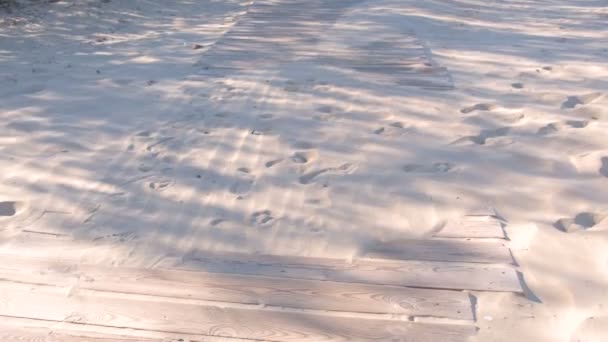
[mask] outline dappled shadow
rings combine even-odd
[[[606,123],[594,103],[578,108],[559,108],[570,97],[606,89],[603,60],[607,51],[598,42],[601,17],[587,10],[589,3],[564,6],[559,0],[544,4],[542,15],[530,10],[537,3],[486,5],[476,1],[425,2],[357,1],[334,4],[327,10],[311,1],[305,10],[318,11],[319,26],[297,17],[288,23],[294,31],[280,34],[264,21],[267,30],[256,31],[249,3],[176,1],[170,6],[154,1],[138,1],[125,5],[117,2],[49,5],[49,13],[35,9],[1,31],[6,42],[0,46],[4,141],[2,187],[3,200],[27,202],[28,209],[5,222],[6,250],[21,251],[40,239],[40,247],[27,253],[81,258],[90,261],[153,267],[165,259],[179,259],[194,249],[203,249],[280,254],[318,255],[349,258],[372,241],[425,237],[439,223],[481,206],[492,205],[505,217],[542,224],[552,223],[554,212],[567,211],[571,196],[585,203],[602,202],[606,195],[593,190],[600,175],[584,173],[570,160],[589,151],[606,149],[605,143],[583,132],[596,132]],[[538,134],[540,127],[582,116],[592,124],[581,127],[560,126],[562,134]],[[369,62],[393,61],[369,71]],[[248,33],[258,34],[259,40],[244,42]],[[545,202],[552,195],[554,201],[548,211]]]

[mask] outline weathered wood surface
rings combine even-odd
[[[66,296],[65,289],[38,285],[27,286],[3,283],[0,301],[0,315],[16,317],[28,317],[41,320],[113,327],[128,327],[134,329],[206,335],[220,337],[233,337],[258,340],[285,341],[401,340],[405,339],[418,342],[464,342],[477,330],[473,327],[464,325],[428,324],[377,319],[367,319],[289,312],[279,312],[259,309],[251,310],[202,305],[184,304],[116,298],[102,296],[82,295],[75,291]]]
[[[436,237],[455,238],[492,238],[505,239],[505,233],[501,223],[497,220],[491,217],[475,216],[466,216],[458,220],[449,220],[446,224],[439,232],[435,234]]]
[[[379,258],[403,260],[418,260],[479,263],[513,264],[513,259],[509,249],[504,246],[504,243],[492,241],[483,241],[479,242],[471,241],[430,239],[432,240],[398,240],[387,242],[379,242],[370,246],[367,250],[366,256],[372,258]]]
[[[469,296],[462,292],[350,283],[267,277],[160,269],[144,269],[105,267],[58,261],[13,257],[0,255],[0,279],[15,282],[34,284],[42,284],[67,287],[75,286],[79,289],[215,301],[317,310],[386,314],[400,314],[414,316],[427,316],[468,320],[474,320]]]
[[[223,71],[246,73],[262,67],[275,69],[281,64],[304,60],[314,67],[325,67],[338,68],[348,73],[355,72],[364,74],[368,82],[374,83],[411,86],[438,90],[453,89],[453,83],[447,69],[434,65],[429,50],[416,37],[413,32],[407,33],[400,31],[390,37],[377,35],[361,36],[354,27],[358,27],[362,24],[349,16],[350,8],[362,0],[338,1],[321,1],[300,0],[296,1],[254,2],[248,10],[226,34],[205,52],[199,64],[204,67],[205,73],[215,69]],[[412,64],[421,66],[413,69]]]
[[[129,327],[116,327],[89,325],[76,323],[49,321],[17,317],[0,316],[0,341],[7,341],[76,342],[132,342],[136,341],[147,342],[249,342],[253,340],[222,337],[216,337],[201,335],[183,334],[172,332],[162,332],[158,331],[130,329]]]
[[[26,328],[9,327],[0,325],[0,341],[5,342],[164,342],[160,339],[146,339],[139,337],[130,337],[112,336],[108,335],[104,336],[80,336],[76,333],[72,334],[64,332],[63,333],[59,333],[47,328],[43,329],[39,328]]]
[[[502,266],[448,262],[378,260],[361,259],[350,262],[334,259],[289,256],[253,255],[234,253],[214,253],[199,251],[190,254],[181,265],[175,265],[181,269],[221,273],[239,274],[302,279],[416,287],[439,289],[493,291],[524,293],[516,272],[512,267]]]

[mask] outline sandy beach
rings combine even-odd
[[[404,261],[504,264],[519,275],[522,291],[460,285],[432,286],[473,297],[470,341],[600,342],[608,340],[608,2],[603,0],[502,1],[458,0],[330,0],[78,1],[23,1],[0,12],[0,258],[68,261],[76,265],[145,270],[184,269],[202,253],[236,253],[343,261],[347,264],[395,253]],[[421,323],[454,325],[465,319],[423,313]],[[1,311],[5,295],[0,294],[0,323],[23,329],[15,311]],[[19,282],[40,284],[22,275],[19,281],[0,281],[0,287],[16,291]],[[233,335],[237,338],[280,341],[280,337]],[[477,250],[459,249],[473,238]],[[156,330],[149,340],[169,338]],[[342,277],[321,280],[347,282]]]

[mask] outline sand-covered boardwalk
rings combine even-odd
[[[0,298],[0,341],[22,341],[602,341],[608,338],[608,268],[608,141],[608,49],[608,4],[604,1],[463,1],[357,0],[103,1],[24,1],[0,12]]]

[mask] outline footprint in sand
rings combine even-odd
[[[314,114],[313,119],[320,121],[328,121],[332,120],[336,118],[335,109],[336,108],[329,106],[325,105],[317,108],[316,111],[320,113],[315,115]]]
[[[250,134],[255,135],[275,135],[278,134],[274,131],[273,131],[272,127],[268,126],[258,126],[260,127],[256,127],[250,130]]]
[[[156,191],[163,191],[167,189],[173,185],[174,181],[170,179],[166,178],[160,178],[160,179],[152,181],[148,183],[149,188]]]
[[[353,172],[356,167],[352,164],[346,163],[336,167],[326,168],[313,171],[306,173],[299,177],[299,183],[305,185],[310,184],[314,182],[316,178],[324,174],[330,173],[336,173],[349,174]]]
[[[146,150],[150,152],[154,152],[158,151],[158,147],[162,146],[166,143],[176,138],[174,137],[162,137],[153,143],[147,146],[146,149]]]
[[[283,88],[285,91],[290,92],[296,92],[300,90],[300,86],[296,83],[292,81],[287,81],[286,83],[285,81],[285,85]]]
[[[605,176],[603,177],[608,177],[608,157],[602,157],[601,160],[602,165],[599,170],[600,175]]]
[[[296,141],[291,145],[294,149],[303,150],[307,150],[314,149],[315,147],[315,145],[309,142],[305,141]]]
[[[10,201],[3,201],[5,202],[0,202],[0,217],[10,217],[14,216],[19,213],[24,206],[22,202]]]
[[[151,171],[154,169],[154,165],[145,163],[140,163],[139,167],[138,165],[138,170],[141,172],[146,173]]]
[[[98,236],[93,238],[92,241],[99,242],[103,241],[104,242],[110,242],[117,243],[128,242],[132,241],[137,238],[137,235],[132,232],[128,231],[126,232],[118,233],[103,235],[105,236]]]
[[[221,218],[217,218],[212,220],[211,220],[209,224],[213,227],[219,226],[221,224],[226,221],[225,219]]]
[[[265,163],[265,165],[267,168],[271,168],[280,163],[284,160],[282,159],[277,159],[275,160],[269,161]]]
[[[562,122],[556,122],[548,124],[540,128],[537,133],[539,135],[549,135],[557,132],[561,130],[566,126],[573,128],[584,128],[589,125],[589,121],[585,120],[569,120]]]
[[[577,214],[574,218],[562,218],[558,220],[554,223],[554,227],[565,232],[571,232],[588,229],[592,228],[601,222],[608,215],[599,213],[587,212]]]
[[[273,114],[261,114],[257,116],[259,119],[264,120],[269,120],[275,117],[274,116]]]
[[[561,108],[564,109],[571,109],[575,108],[580,105],[586,105],[591,103],[597,100],[603,96],[603,94],[599,92],[594,92],[592,93],[588,93],[583,95],[575,96],[570,96],[562,103]]]
[[[275,220],[270,210],[261,210],[263,211],[258,211],[253,213],[251,216],[251,222],[256,225],[259,226],[263,227],[267,227],[273,224]]]
[[[494,104],[483,103],[479,103],[474,105],[462,108],[460,112],[464,114],[470,113],[476,111],[490,111],[494,110],[498,108],[498,105]]]
[[[241,179],[232,184],[229,189],[232,194],[239,195],[244,195],[248,193],[251,189],[252,188],[254,183],[253,179]]]
[[[403,171],[407,173],[425,173],[436,174],[447,173],[454,169],[454,165],[448,162],[436,162],[436,163],[424,165],[422,164],[408,164],[403,167]]]
[[[312,161],[316,159],[317,155],[316,151],[303,151],[299,152],[295,152],[291,157],[292,162],[300,164],[305,164]]]
[[[491,130],[484,130],[475,136],[468,136],[458,139],[451,144],[456,144],[468,142],[472,142],[479,145],[486,145],[489,139],[497,138],[506,136],[510,133],[511,129],[510,127],[502,127],[497,129]]]
[[[255,177],[251,173],[251,169],[243,167],[236,170],[239,173],[238,178],[230,187],[229,191],[233,194],[238,195],[244,195],[250,192],[253,186],[255,181]]]
[[[406,132],[406,126],[401,122],[397,121],[391,123],[386,126],[381,127],[373,131],[374,134],[380,135],[391,136],[395,136],[400,135]]]

